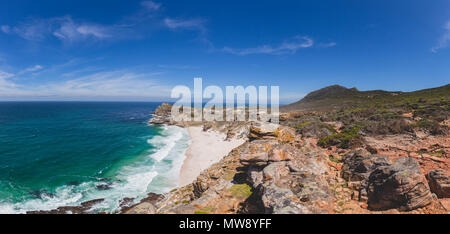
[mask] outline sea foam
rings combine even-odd
[[[169,191],[178,185],[178,181],[180,169],[185,157],[185,153],[190,141],[188,133],[185,129],[174,126],[162,126],[161,135],[154,136],[146,141],[152,149],[148,151],[148,154],[142,156],[136,161],[119,169],[117,173],[111,181],[102,181],[94,180],[82,183],[78,185],[66,185],[58,187],[54,193],[50,196],[44,194],[39,197],[26,200],[22,202],[14,203],[0,202],[0,213],[25,213],[26,211],[45,210],[55,209],[62,206],[74,206],[78,205],[82,202],[101,198],[105,199],[102,203],[95,205],[91,212],[107,211],[110,212],[118,212],[120,202],[124,197],[135,198],[135,202],[145,197],[148,192],[163,193]],[[96,187],[100,185],[105,185],[109,188],[101,191]]]

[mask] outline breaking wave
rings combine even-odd
[[[120,201],[124,198],[135,198],[135,203],[145,197],[148,192],[162,193],[167,192],[178,186],[178,181],[180,169],[185,157],[185,153],[190,141],[188,133],[185,129],[174,126],[161,126],[161,130],[158,135],[152,136],[147,141],[149,150],[145,154],[137,156],[133,160],[119,163],[115,165],[118,169],[110,176],[106,178],[99,176],[79,184],[65,185],[58,187],[52,192],[41,191],[34,197],[27,197],[19,202],[0,201],[0,213],[25,213],[26,211],[47,210],[55,209],[62,206],[76,206],[83,202],[103,198],[104,201],[94,206],[91,211],[96,212],[104,211],[115,212],[119,210]],[[5,184],[0,181],[0,190],[5,186],[11,187],[11,184]],[[98,174],[102,174],[103,168]]]

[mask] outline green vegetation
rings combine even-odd
[[[194,214],[209,214],[213,213],[216,209],[216,208],[209,206],[205,207],[204,207],[195,211],[194,210]]]
[[[341,163],[341,159],[337,158],[336,159],[333,155],[329,155],[329,160],[336,163]]]
[[[440,158],[445,156],[445,151],[443,150],[438,150],[440,151],[431,152],[430,155],[437,157],[438,157]]]
[[[351,128],[338,133],[335,133],[329,136],[323,137],[319,139],[318,144],[318,145],[323,147],[336,146],[340,148],[349,148],[349,147],[359,143],[361,137],[359,133],[360,129],[360,127],[351,127]]]
[[[312,121],[308,121],[303,123],[302,123],[297,126],[298,129],[301,129],[306,126],[312,123],[310,122]]]
[[[228,190],[230,191],[232,196],[238,198],[246,198],[251,196],[252,194],[251,187],[247,184],[235,184]]]
[[[283,111],[298,111],[290,114],[288,118],[282,119],[282,124],[295,128],[303,137],[319,138],[319,145],[326,147],[333,145],[342,148],[349,148],[363,144],[361,135],[368,135],[409,134],[418,130],[427,132],[433,135],[449,135],[449,127],[441,122],[447,119],[450,113],[450,85],[436,88],[405,93],[401,92],[390,92],[378,90],[372,91],[360,91],[339,86],[332,86],[310,93],[301,101],[279,108]],[[336,132],[336,122],[342,127]]]

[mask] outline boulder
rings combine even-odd
[[[279,180],[280,177],[285,176],[289,174],[289,170],[285,162],[276,162],[272,163],[263,169],[263,177],[264,181],[275,180]]]
[[[155,214],[156,210],[155,206],[149,202],[142,202],[138,204],[125,211],[124,214]]]
[[[271,139],[276,139],[276,135],[275,132],[279,127],[279,125],[270,123],[257,123],[255,124],[254,124],[250,127],[249,138],[252,142],[254,140]]]
[[[268,153],[266,152],[262,152],[258,153],[248,154],[243,154],[240,156],[240,160],[243,165],[251,165],[262,166],[267,165],[268,161]]]
[[[297,151],[295,147],[288,145],[274,145],[270,150],[268,154],[268,160],[272,162],[287,161],[289,161],[294,160],[296,152]]]
[[[272,147],[273,147],[278,144],[278,142],[274,140],[257,140],[250,142],[243,150],[240,156],[240,162],[244,165],[264,166],[267,165],[269,159],[269,155],[268,154]]]
[[[326,174],[330,171],[329,170],[327,166],[327,158],[325,154],[316,152],[316,153],[307,154],[299,158],[295,158],[295,160],[289,161],[288,160],[287,165],[291,172],[296,173],[303,173],[311,175],[322,175]]]
[[[386,166],[390,165],[389,159],[385,156],[375,155],[371,155],[368,151],[364,150],[356,150],[344,155],[343,159],[343,165],[341,174],[343,178],[350,182],[349,185],[353,188],[358,190],[365,183],[369,177],[370,173],[377,168],[381,166]]]
[[[332,195],[325,177],[328,170],[326,163],[318,152],[315,155],[301,154],[297,152],[291,161],[285,161],[271,162],[269,159],[269,164],[262,170],[263,176],[262,181],[255,185],[259,194],[266,213],[283,214],[288,214],[293,213],[298,214],[329,213]],[[277,149],[276,145],[273,149]]]
[[[450,196],[450,176],[447,174],[442,170],[435,170],[431,171],[426,175],[431,191],[437,195],[437,197],[442,198],[449,198]]]
[[[292,128],[271,123],[254,123],[250,128],[248,137],[250,141],[259,140],[276,140],[281,143],[290,144],[294,144],[298,141],[300,141],[299,135],[296,135],[295,129]]]
[[[370,174],[367,187],[368,205],[369,208],[375,210],[383,210],[395,208],[399,208],[401,210],[408,211],[429,205],[432,202],[433,198],[425,178],[420,171],[418,162],[412,158],[399,158],[394,164],[387,166],[379,166]]]

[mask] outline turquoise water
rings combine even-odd
[[[0,213],[21,213],[31,210],[46,210],[68,205],[77,205],[84,201],[100,198],[105,198],[104,202],[96,206],[93,211],[116,211],[120,200],[125,197],[142,198],[149,192],[163,193],[177,186],[179,172],[189,140],[188,134],[184,129],[172,126],[151,126],[146,123],[159,103],[121,103],[65,102],[2,102],[0,106]]]

